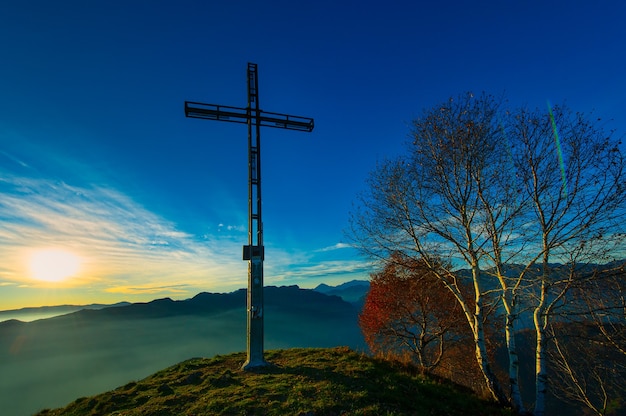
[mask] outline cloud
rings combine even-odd
[[[367,262],[356,260],[335,260],[316,263],[293,265],[287,270],[282,271],[280,274],[281,280],[292,279],[300,280],[314,277],[317,278],[322,278],[326,276],[362,274],[367,275],[371,270],[372,265]]]
[[[308,287],[321,282],[327,283],[340,282],[356,279],[367,279],[372,271],[374,266],[370,261],[364,260],[351,251],[346,252],[341,256],[335,251],[344,248],[350,248],[350,246],[339,243],[325,249],[315,250],[311,252],[297,251],[288,251],[272,247],[266,248],[266,283],[271,284],[296,284]]]
[[[123,295],[125,300],[151,300],[155,295],[182,298],[203,291],[227,292],[247,286],[248,267],[241,257],[242,244],[247,240],[247,224],[245,218],[222,216],[222,221],[195,234],[183,230],[180,225],[143,205],[129,195],[109,185],[102,172],[92,170],[89,166],[53,155],[35,164],[45,166],[39,170],[4,152],[0,156],[11,158],[13,171],[0,166],[0,286],[22,297],[66,291],[77,296],[90,295],[91,299],[110,299],[114,295]],[[297,247],[275,247],[270,239],[266,239],[266,284],[299,284],[306,287],[316,280],[327,279],[329,283],[343,279],[362,278],[369,274],[369,264],[354,258],[349,244],[338,243],[314,250]],[[50,247],[69,250],[82,259],[82,270],[75,276],[60,283],[40,282],[29,277],[28,258],[36,250]],[[42,176],[42,171],[58,173],[64,180]]]
[[[24,168],[29,168],[30,166],[18,158],[11,154],[5,151],[0,150],[0,154],[4,156],[13,162]]]
[[[34,250],[47,247],[65,248],[80,256],[83,261],[83,270],[79,275],[62,283],[69,288],[83,288],[92,292],[150,297],[156,295],[178,296],[191,295],[203,290],[218,291],[229,291],[247,286],[247,263],[241,260],[241,234],[246,232],[247,226],[219,223],[214,233],[197,236],[180,230],[176,224],[147,209],[130,197],[113,188],[99,185],[79,186],[61,181],[0,173],[0,274],[4,286],[11,284],[24,288],[50,287],[49,283],[36,282],[28,277],[26,254]],[[294,248],[277,248],[270,244],[266,249],[267,256],[265,266],[267,284],[300,284],[306,286],[315,281],[360,278],[366,277],[372,269],[370,264],[343,250],[352,246],[343,242],[310,251]]]
[[[107,292],[112,293],[129,294],[133,295],[140,294],[148,294],[152,295],[161,293],[176,294],[183,294],[188,293],[188,285],[181,285],[152,286],[149,285],[137,286],[118,286],[105,289]]]
[[[348,248],[352,248],[353,246],[349,244],[340,242],[333,245],[316,250],[316,252],[325,252],[343,249]]]
[[[234,231],[239,233],[248,231],[247,230],[247,226],[245,225],[226,225],[222,223],[218,224],[218,232],[222,232],[224,230],[230,231]]]
[[[47,179],[13,176],[2,173],[0,180],[0,264],[0,278],[32,286],[38,283],[28,279],[25,255],[30,251],[46,247],[66,248],[83,257],[84,271],[75,279],[71,279],[73,285],[97,286],[106,291],[119,293],[162,292],[179,293],[183,287],[240,287],[245,285],[245,266],[240,259],[240,244],[216,239],[209,241],[179,230],[175,224],[146,209],[126,195],[106,186],[77,186]]]

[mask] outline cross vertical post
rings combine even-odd
[[[248,260],[247,319],[247,359],[242,368],[247,370],[268,365],[264,358],[264,311],[263,288],[264,283],[263,264],[265,257],[263,238],[261,187],[261,147],[260,132],[262,126],[311,132],[315,121],[311,118],[262,111],[259,105],[257,64],[248,63],[247,74],[248,105],[244,108],[185,101],[185,113],[187,117],[242,123],[246,123],[248,127],[248,244],[243,246],[243,260]]]
[[[248,108],[251,113],[248,119],[248,153],[249,187],[248,192],[249,196],[248,205],[248,246],[244,248],[243,259],[249,261],[247,301],[247,347],[248,357],[243,369],[267,365],[263,357],[264,348],[264,338],[263,265],[264,255],[261,192],[260,125],[259,121],[260,113],[258,95],[258,80],[256,64],[249,63],[247,72],[248,82]],[[256,229],[256,239],[254,234]]]

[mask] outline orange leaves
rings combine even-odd
[[[463,333],[467,333],[466,321],[454,297],[426,265],[423,261],[410,259],[395,253],[389,260],[385,268],[380,272],[372,275],[370,289],[360,319],[360,325],[366,341],[373,352],[397,359],[404,357],[410,353],[416,363],[426,369],[431,369],[438,365],[446,350],[443,345],[454,339],[457,343]]]

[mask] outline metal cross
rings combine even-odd
[[[248,63],[247,75],[248,97],[248,105],[244,108],[194,102],[185,102],[185,113],[188,117],[248,124],[248,130],[248,240],[248,244],[243,246],[243,260],[249,261],[248,274],[247,311],[247,359],[242,368],[246,370],[256,367],[262,367],[268,364],[264,358],[264,335],[263,270],[264,252],[261,195],[261,163],[260,130],[262,126],[310,132],[314,129],[314,120],[310,118],[263,111],[259,109],[257,64]],[[253,236],[256,229],[256,240]]]

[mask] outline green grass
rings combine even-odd
[[[512,415],[509,410],[480,399],[461,388],[420,375],[414,368],[377,359],[343,348],[326,349],[295,349],[268,351],[264,357],[274,365],[246,372],[240,370],[246,354],[240,353],[206,359],[192,359],[166,369],[138,382],[132,382],[114,390],[97,396],[78,399],[62,409],[40,411],[39,415],[258,415]]]

